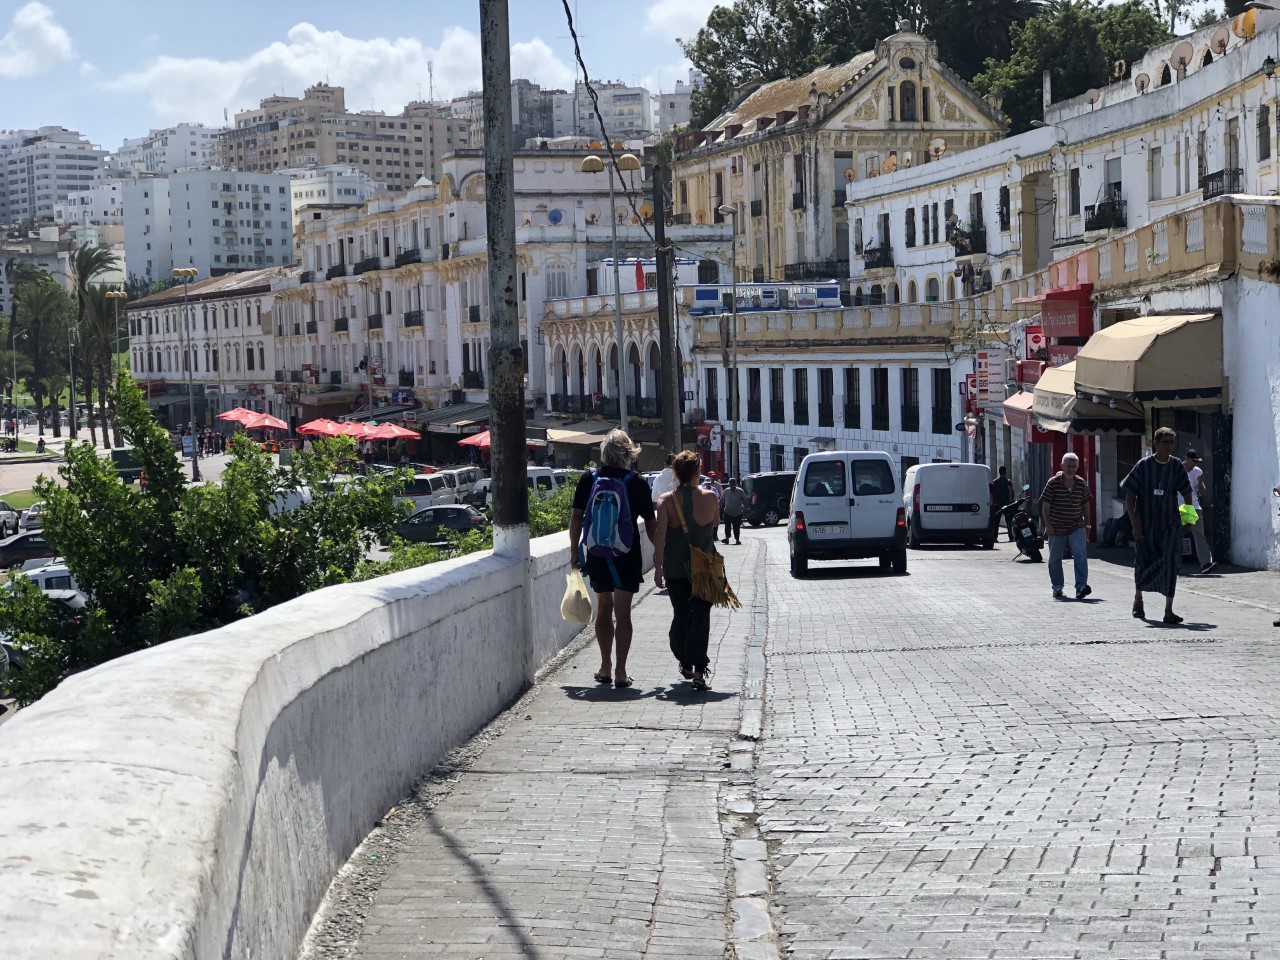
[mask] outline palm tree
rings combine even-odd
[[[115,268],[119,261],[118,255],[108,249],[83,243],[70,258],[69,267],[77,302],[75,322],[76,330],[80,331],[87,310],[90,285],[99,277]],[[96,357],[82,350],[82,363],[91,371],[96,364]],[[76,433],[75,424],[76,414],[73,409],[70,420],[70,435],[74,440]],[[93,424],[92,395],[88,397],[89,403],[90,427],[92,437]],[[86,379],[92,380],[91,372]]]
[[[106,296],[111,288],[104,284],[94,284],[87,291],[88,307],[86,314],[87,324],[82,330],[82,341],[87,339],[94,344],[93,356],[96,362],[91,365],[97,381],[98,401],[98,419],[102,425],[104,449],[110,449],[113,441],[108,437],[108,422],[114,424],[114,410],[108,418],[108,394],[113,381],[112,369],[119,332],[116,323],[116,310],[114,302]],[[118,425],[114,425],[116,446],[120,445],[118,438]],[[89,402],[92,418],[92,393],[85,396]],[[92,435],[93,419],[89,422]]]
[[[95,383],[103,358],[103,353],[113,349],[114,341],[111,331],[102,329],[102,317],[109,317],[108,308],[109,302],[104,295],[109,288],[102,284],[92,284],[85,290],[84,299],[85,308],[83,320],[77,328],[77,351],[79,359],[77,370],[81,393],[87,408],[87,418],[91,444],[97,446],[97,420],[103,419],[103,433],[106,440],[105,416],[100,418],[95,412],[94,403]]]
[[[49,274],[41,274],[40,278],[23,283],[15,293],[18,308],[16,317],[25,331],[26,337],[22,342],[31,362],[31,372],[28,379],[36,408],[40,432],[43,436],[44,395],[49,391],[53,413],[53,436],[61,437],[56,398],[61,390],[54,391],[50,385],[50,379],[57,374],[48,360],[65,328],[61,326],[67,306],[67,295]]]

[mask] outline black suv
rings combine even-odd
[[[744,519],[753,527],[775,525],[789,516],[792,492],[796,477],[795,471],[754,473],[745,477],[743,484],[749,503]]]

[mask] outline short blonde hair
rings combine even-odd
[[[624,430],[616,428],[608,433],[600,444],[600,460],[602,465],[607,466],[627,468],[639,453],[639,448]]]

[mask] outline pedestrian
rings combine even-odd
[[[641,475],[628,468],[640,450],[624,430],[612,429],[600,444],[600,467],[583,472],[575,490],[570,525],[571,567],[581,569],[598,598],[595,631],[602,663],[594,676],[596,682],[622,688],[633,685],[626,669],[633,631],[630,605],[643,580],[639,520],[644,519],[646,536],[654,543],[656,514],[649,487]]]
[[[992,525],[996,532],[994,536],[998,536],[1000,511],[1013,500],[1013,486],[1007,475],[1007,467],[1001,466],[998,470],[997,479],[992,482]],[[1014,540],[1011,533],[1010,540]]]
[[[717,473],[714,471],[708,471],[702,486],[714,492],[718,502],[721,497],[723,492],[723,487],[719,482]]]
[[[678,484],[675,490],[664,495],[658,503],[655,546],[655,582],[659,587],[666,586],[673,613],[669,634],[670,649],[677,661],[680,674],[699,690],[708,690],[709,661],[708,654],[711,603],[693,595],[690,547],[695,547],[714,554],[719,503],[712,491],[696,486],[699,470],[697,453],[685,451],[673,456],[673,471]]]
[[[1155,452],[1139,461],[1121,483],[1136,549],[1135,572],[1136,589],[1132,613],[1135,618],[1145,619],[1143,592],[1157,592],[1165,597],[1164,624],[1182,623],[1184,619],[1174,613],[1172,608],[1181,558],[1181,521],[1178,511],[1179,495],[1190,498],[1191,489],[1186,470],[1175,455],[1178,435],[1169,427],[1160,427],[1154,435]]]
[[[675,455],[668,454],[663,468],[654,479],[652,491],[655,503],[659,501],[662,496],[675,490],[678,485],[673,467]]]
[[[738,478],[732,476],[729,480],[729,487],[723,493],[720,502],[724,526],[724,532],[723,543],[728,544],[731,532],[737,545],[741,545],[741,526],[743,517],[747,510],[749,502],[744,490],[739,485]]]
[[[1207,501],[1203,470],[1198,464],[1202,462],[1202,458],[1194,448],[1188,448],[1184,455],[1183,465],[1186,470],[1191,488],[1192,495],[1190,500],[1183,499],[1182,503],[1189,503],[1197,512],[1197,521],[1193,524],[1185,524],[1190,530],[1194,540],[1197,560],[1201,564],[1200,571],[1202,575],[1210,572],[1217,565],[1212,556],[1211,549],[1204,531],[1204,521],[1202,503]]]
[[[1049,549],[1048,565],[1053,599],[1062,599],[1064,595],[1063,555],[1065,549],[1069,547],[1073,558],[1075,598],[1081,601],[1092,592],[1088,582],[1088,569],[1085,508],[1092,496],[1084,480],[1078,476],[1079,459],[1076,454],[1068,452],[1062,458],[1060,471],[1047,482],[1040,499],[1045,534],[1048,539]]]

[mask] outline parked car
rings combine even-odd
[[[797,474],[793,471],[776,471],[751,474],[744,478],[743,487],[748,499],[748,509],[743,518],[753,527],[775,525],[790,514],[792,494]]]
[[[20,571],[20,575],[24,576],[36,583],[42,591],[63,590],[70,590],[79,591],[80,587],[66,564],[55,557],[52,561],[34,567],[24,564]]]
[[[484,478],[483,473],[479,468],[472,466],[449,468],[437,472],[444,477],[461,503],[470,503],[473,492],[477,484]]]
[[[890,455],[881,451],[833,451],[806,455],[799,468],[788,527],[791,573],[798,578],[807,575],[809,560],[840,560],[877,558],[881,569],[904,575],[907,570],[907,522]]]
[[[467,505],[455,504],[429,507],[419,511],[400,523],[397,528],[398,535],[407,541],[416,542],[435,543],[444,540],[446,531],[468,532],[472,530],[483,530],[488,524],[488,520],[476,508]]]
[[[54,558],[57,552],[45,539],[41,530],[21,532],[0,541],[0,569],[8,569],[29,560],[39,558]]]
[[[27,509],[23,514],[20,521],[20,528],[24,531],[28,531],[41,529],[43,525],[43,503],[36,503]]]
[[[0,536],[6,537],[15,534],[19,531],[19,524],[22,512],[12,507],[4,501],[0,499]]]
[[[982,464],[958,463],[918,464],[909,468],[904,479],[902,498],[908,517],[908,546],[914,549],[927,542],[979,544],[985,549],[993,548],[996,529],[992,508],[992,478],[990,468]]]

